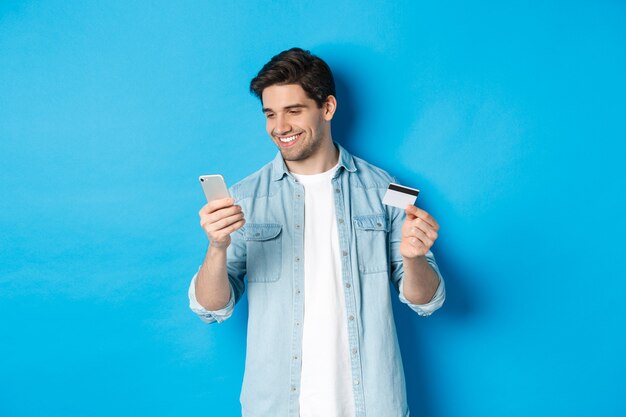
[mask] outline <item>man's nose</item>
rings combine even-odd
[[[287,120],[284,116],[280,115],[278,115],[276,119],[276,124],[274,130],[275,134],[279,135],[283,135],[287,133],[291,130],[291,127]]]

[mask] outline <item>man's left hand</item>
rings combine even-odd
[[[408,205],[405,209],[407,217],[402,227],[402,238],[400,248],[401,255],[406,258],[416,258],[425,255],[431,248],[438,236],[439,225],[431,215],[425,211],[412,205]]]

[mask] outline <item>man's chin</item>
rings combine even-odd
[[[289,152],[292,150],[280,148],[280,152],[282,156],[282,158],[286,161],[294,162],[299,161],[306,159],[308,155],[306,155],[302,152],[298,153],[294,152]]]
[[[320,147],[321,143],[308,144],[306,143],[298,143],[294,146],[285,148],[278,145],[282,156],[285,161],[291,161],[293,162],[302,161],[312,156]]]

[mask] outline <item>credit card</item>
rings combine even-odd
[[[391,183],[388,188],[383,198],[382,203],[388,205],[393,206],[404,210],[407,205],[414,205],[420,190],[411,188],[400,185],[399,184]]]

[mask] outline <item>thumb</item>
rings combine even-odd
[[[413,205],[407,205],[405,209],[405,213],[407,214],[407,218],[410,220],[413,220],[417,218],[416,213],[416,207]]]

